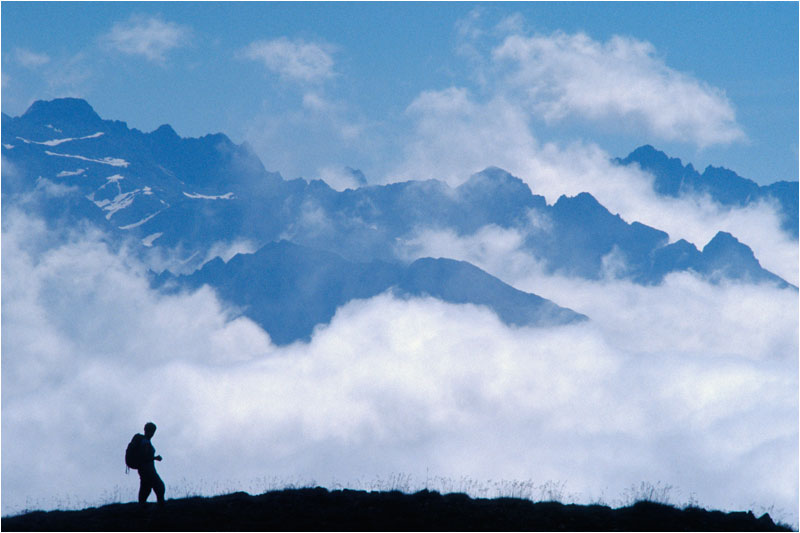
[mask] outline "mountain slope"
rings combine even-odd
[[[494,311],[506,323],[521,326],[544,326],[565,324],[586,320],[584,316],[535,295],[518,291],[468,263],[444,259],[421,259],[407,266],[379,261],[364,263],[351,262],[333,253],[281,241],[266,245],[253,254],[238,254],[226,263],[217,258],[190,275],[174,276],[163,274],[156,279],[155,284],[169,289],[188,288],[193,289],[205,285],[214,288],[222,299],[235,306],[265,329],[276,344],[283,345],[299,340],[309,340],[316,325],[329,323],[338,308],[351,300],[369,298],[390,289],[400,296],[429,296],[451,303],[483,305]]]

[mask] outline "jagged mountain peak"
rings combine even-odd
[[[498,167],[491,166],[479,172],[472,174],[467,181],[455,189],[462,195],[467,195],[502,196],[508,198],[518,195],[520,197],[528,197],[533,194],[527,184],[521,179]]]
[[[792,287],[797,288],[770,272],[763,269],[750,247],[740,241],[728,232],[719,231],[702,250],[703,262],[701,269],[710,280],[715,281],[721,279],[742,280],[755,283],[768,282],[783,288]]]
[[[719,231],[703,249],[704,253],[708,251],[713,253],[724,250],[742,250],[746,249],[750,252],[748,255],[753,256],[752,250],[747,246],[743,244],[735,237],[731,233],[723,231]]]
[[[645,144],[634,149],[625,159],[634,160],[646,159],[648,160],[657,159],[668,160],[670,159],[665,152],[659,150],[649,144]]]
[[[702,173],[702,177],[714,180],[723,181],[727,180],[729,183],[738,182],[742,184],[752,185],[757,188],[756,183],[739,176],[736,172],[724,167],[717,167],[709,164]]]
[[[682,167],[683,165],[680,159],[668,156],[665,152],[657,149],[653,146],[648,144],[635,148],[628,156],[621,160],[616,158],[624,164],[632,162],[659,164],[671,163],[680,165]]]
[[[654,164],[668,164],[678,166],[684,169],[684,164],[680,158],[670,156],[665,152],[656,148],[649,144],[645,144],[634,149],[626,158],[622,159],[616,158],[624,164],[631,162],[636,162]],[[685,168],[693,168],[692,163],[687,163]]]
[[[495,166],[490,166],[477,173],[473,174],[473,176],[484,176],[491,179],[500,180],[520,180],[507,171],[499,167]]]
[[[577,210],[585,213],[604,214],[611,214],[594,196],[587,192],[582,192],[574,196],[561,195],[553,206],[556,212]]]

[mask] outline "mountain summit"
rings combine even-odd
[[[75,98],[60,98],[50,101],[35,101],[22,116],[21,118],[33,124],[45,126],[49,125],[54,128],[73,130],[83,127],[93,127],[101,125],[103,121],[86,100]]]
[[[701,175],[690,163],[684,166],[680,159],[671,157],[647,144],[636,149],[625,158],[615,160],[618,164],[625,165],[635,164],[655,177],[653,188],[661,196],[678,197],[682,195],[705,194],[723,206],[742,207],[762,200],[773,201],[779,205],[783,230],[798,238],[798,182],[779,181],[767,186],[760,186],[753,181],[742,177],[727,168],[708,166]]]

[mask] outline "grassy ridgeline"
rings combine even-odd
[[[726,513],[691,507],[682,509],[663,503],[643,501],[615,509],[602,505],[567,505],[556,502],[535,502],[518,498],[475,499],[461,493],[442,494],[425,490],[410,495],[399,491],[377,492],[308,488],[274,491],[256,496],[241,492],[215,497],[194,497],[170,500],[162,508],[153,503],[143,507],[136,503],[115,504],[75,511],[38,511],[2,519],[2,530],[7,531],[116,531],[125,530],[182,531],[261,530],[312,531],[348,530],[353,531],[446,531],[450,530],[509,531],[791,531],[786,527],[774,523],[767,513],[758,518],[751,512]]]

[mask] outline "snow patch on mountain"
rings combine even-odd
[[[62,171],[57,174],[56,177],[62,177],[75,176],[83,174],[86,170],[86,169],[81,168],[74,171]]]
[[[75,138],[70,138],[56,139],[45,141],[34,141],[30,140],[17,136],[16,138],[22,141],[27,144],[36,144],[48,146],[56,146],[68,142],[96,138],[104,135],[104,132],[98,132],[87,136]]]
[[[142,189],[137,189],[127,192],[121,192],[112,199],[95,200],[94,193],[86,197],[98,207],[107,212],[105,219],[110,220],[113,215],[122,210],[130,206],[138,194],[148,195],[153,194],[148,186]]]
[[[137,222],[123,226],[120,226],[119,229],[124,230],[128,230],[133,229],[142,225],[152,219],[164,210],[160,210],[148,216]],[[145,243],[145,246],[152,246],[152,240],[149,245]],[[146,239],[142,241],[144,245]],[[160,236],[162,233],[157,234]],[[146,191],[145,194],[149,194]]]
[[[235,198],[234,194],[231,191],[223,195],[204,195],[196,193],[192,193],[182,192],[187,197],[193,199],[221,200],[231,200]]]
[[[52,156],[57,156],[70,158],[74,158],[91,162],[103,164],[118,167],[128,167],[131,163],[120,158],[106,157],[102,159],[93,159],[78,155],[65,154],[48,151],[46,149],[45,154]]]

